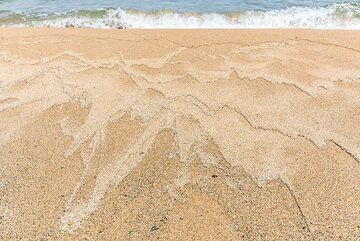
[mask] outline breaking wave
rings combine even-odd
[[[143,12],[132,10],[124,10],[120,8],[113,8],[83,11],[75,11],[64,13],[40,14],[16,13],[0,12],[0,26],[25,27],[35,26],[62,27],[115,28],[221,28],[306,28],[329,29],[360,29],[360,3],[343,3],[339,4],[333,4],[326,7],[291,7],[286,9],[263,11],[249,11],[229,13],[184,13],[169,11],[147,12]]]

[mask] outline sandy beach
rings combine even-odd
[[[63,28],[1,28],[0,33],[0,240],[360,240],[360,31],[311,30],[105,30]]]

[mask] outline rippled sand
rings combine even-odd
[[[278,30],[146,30],[28,29],[0,29],[0,240],[7,240],[187,240],[357,240],[360,236],[360,43],[360,31]]]

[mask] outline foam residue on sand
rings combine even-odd
[[[204,195],[215,202],[214,210],[222,210],[219,218],[224,217],[236,236],[248,235],[255,239],[261,234],[273,237],[272,229],[281,230],[283,235],[295,235],[299,238],[344,236],[355,237],[358,231],[354,222],[356,218],[360,151],[359,112],[359,84],[360,68],[358,44],[348,40],[358,38],[358,32],[276,31],[109,31],[66,29],[53,29],[23,34],[31,29],[5,29],[1,38],[0,63],[0,119],[2,162],[1,183],[7,182],[3,206],[20,213],[15,223],[10,218],[3,224],[14,229],[0,228],[2,237],[14,237],[16,230],[28,237],[39,237],[45,233],[49,235],[85,235],[93,230],[89,225],[125,217],[120,225],[106,225],[108,229],[125,228],[118,231],[127,237],[135,227],[145,233],[153,230],[155,213],[160,212],[171,222],[177,214],[176,207],[187,208],[187,200],[200,200],[191,195]],[[22,227],[28,223],[27,215],[23,215],[32,204],[43,208],[30,214],[33,220],[44,220],[33,233]],[[65,193],[39,197],[28,183],[13,184],[24,180],[38,181],[43,193],[67,189]],[[51,215],[55,215],[50,233],[41,211],[52,207]],[[51,182],[61,182],[53,187],[43,183],[48,177]],[[58,174],[46,172],[51,167],[57,168]],[[273,219],[282,221],[267,222],[270,213]],[[314,204],[315,199],[321,201],[323,206]],[[124,195],[113,194],[127,189]],[[35,176],[17,178],[20,174]],[[155,201],[156,207],[151,212],[150,207]],[[48,198],[43,203],[37,201],[44,197]],[[18,188],[26,185],[25,193]],[[47,166],[54,159],[58,163]],[[43,139],[45,143],[32,144]],[[119,202],[116,208],[107,210]],[[277,212],[272,211],[278,203]]]

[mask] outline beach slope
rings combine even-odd
[[[36,28],[14,29],[0,29],[0,240],[262,240],[358,240],[360,235],[360,31],[284,30],[109,30]]]

